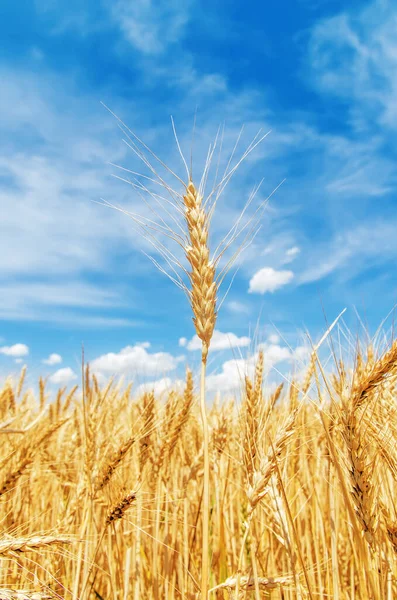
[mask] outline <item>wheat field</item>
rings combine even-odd
[[[102,389],[86,364],[82,384],[67,395],[61,388],[55,398],[47,398],[44,380],[40,380],[40,397],[24,389],[24,369],[18,382],[8,379],[1,392],[1,541],[0,598],[195,599],[201,595],[204,444],[198,400],[191,372],[187,371],[184,393],[170,392],[166,398],[155,398],[151,392],[136,398],[130,385],[124,391],[112,381]],[[324,598],[391,599],[397,596],[397,527],[395,509],[397,462],[397,422],[394,390],[397,372],[397,342],[379,357],[370,348],[364,357],[358,352],[353,370],[342,366],[321,385],[324,372],[313,354],[305,379],[267,394],[261,383],[265,358],[259,351],[253,380],[246,376],[241,400],[214,403],[208,410],[210,475],[208,563],[209,567],[208,598]]]
[[[201,367],[196,386],[192,371],[187,370],[184,391],[170,391],[166,397],[156,397],[152,391],[137,396],[131,384],[125,389],[112,379],[103,387],[82,358],[81,383],[68,393],[61,388],[54,399],[46,392],[46,382],[40,378],[38,395],[24,388],[25,368],[16,382],[9,377],[0,392],[0,501],[1,505],[0,570],[0,599],[133,600],[285,599],[390,600],[397,597],[397,517],[395,507],[397,472],[395,384],[397,375],[397,341],[382,349],[357,345],[354,358],[345,364],[333,353],[334,370],[324,367],[314,346],[304,379],[289,378],[272,392],[264,380],[267,353],[258,349],[254,375],[242,374],[240,397],[210,403],[206,395],[207,360],[218,314],[220,285],[239,254],[255,233],[263,202],[243,225],[242,218],[255,193],[213,255],[209,245],[211,220],[218,200],[239,165],[266,136],[257,135],[237,162],[229,158],[224,173],[208,195],[205,190],[217,142],[211,145],[203,175],[196,186],[173,129],[187,177],[180,179],[119,121],[129,146],[149,170],[150,176],[130,183],[138,193],[147,192],[155,208],[149,217],[131,217],[147,237],[154,231],[173,241],[182,253],[181,258],[155,237],[152,242],[172,271],[171,278],[185,293],[191,307],[196,334],[201,343]],[[174,190],[150,162],[161,166],[182,185],[182,191]],[[170,196],[168,200],[147,186],[157,184]],[[227,253],[241,233],[243,238],[232,254]],[[165,205],[169,224],[156,212]]]

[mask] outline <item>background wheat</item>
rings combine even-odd
[[[171,392],[166,400],[147,394],[134,398],[130,387],[124,392],[113,382],[101,389],[86,367],[84,396],[78,389],[63,400],[58,393],[43,410],[44,384],[38,397],[23,389],[23,382],[9,380],[0,393],[1,422],[6,423],[12,418],[13,433],[1,433],[1,520],[0,597],[15,598],[197,599],[201,593],[203,476],[204,472],[203,439],[198,402],[189,371],[184,393]],[[389,352],[368,364],[357,361],[354,372],[345,365],[322,388],[321,403],[315,393],[294,386],[292,403],[289,387],[271,394],[264,388],[259,397],[259,386],[246,380],[247,395],[242,402],[216,403],[208,410],[210,463],[209,597],[296,598],[391,599],[397,596],[396,509],[397,482],[396,421],[393,361]],[[95,405],[94,435],[86,426],[81,414]],[[263,357],[259,356],[255,381],[261,377]],[[351,438],[353,414],[359,437]],[[313,361],[307,367],[313,373]]]

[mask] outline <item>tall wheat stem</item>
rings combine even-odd
[[[208,558],[209,550],[209,525],[210,503],[210,475],[209,452],[209,440],[208,423],[205,396],[205,387],[206,367],[207,361],[204,349],[203,348],[201,367],[200,398],[200,407],[202,423],[203,438],[204,446],[203,451],[204,465],[203,484],[202,527],[202,569],[201,596],[202,600],[207,600],[208,595],[209,573],[209,562]]]
[[[202,424],[204,448],[203,452],[204,464],[203,487],[202,525],[202,557],[201,600],[207,600],[209,580],[209,562],[208,558],[209,546],[210,478],[208,421],[207,417],[205,391],[206,368],[208,352],[216,321],[216,303],[217,285],[215,279],[215,264],[209,257],[208,236],[209,216],[202,203],[202,197],[190,179],[186,188],[186,192],[183,198],[184,202],[186,222],[188,231],[188,242],[185,248],[186,257],[191,267],[191,271],[189,275],[191,284],[190,298],[193,314],[193,320],[197,334],[202,344],[201,376],[200,391],[200,407]]]
[[[217,141],[210,147],[204,172],[197,189],[192,180],[192,162],[189,168],[181,150],[174,125],[173,126],[177,146],[187,172],[187,184],[182,180],[157,157],[143,142],[116,117],[128,140],[127,144],[149,169],[154,177],[142,176],[147,180],[159,184],[171,194],[171,201],[165,200],[185,219],[183,224],[169,214],[165,206],[166,219],[158,215],[154,208],[154,214],[158,217],[158,221],[135,215],[119,209],[132,217],[138,227],[155,247],[168,264],[171,274],[153,258],[152,262],[187,294],[192,309],[194,327],[202,345],[200,404],[204,450],[203,455],[204,461],[202,519],[202,555],[201,600],[207,600],[208,595],[210,570],[209,563],[210,485],[209,437],[206,404],[205,382],[207,357],[217,318],[217,295],[219,287],[241,251],[254,236],[257,225],[257,218],[264,206],[266,201],[256,210],[253,217],[240,227],[242,218],[259,188],[254,191],[236,223],[215,250],[214,256],[210,257],[209,242],[209,229],[216,202],[240,164],[263,139],[267,134],[261,137],[257,134],[242,156],[232,168],[231,164],[238,144],[233,149],[222,178],[215,186],[204,202],[203,195]],[[182,184],[184,190],[183,194],[173,191],[150,163],[145,150]],[[186,269],[166,246],[158,240],[153,231],[164,235],[174,241],[183,250],[190,267]],[[229,247],[245,231],[243,242],[239,248],[227,261],[220,273],[216,273],[220,261]],[[164,198],[151,192],[143,182],[124,179],[140,192],[147,191],[159,205]],[[188,285],[178,273],[175,267],[179,267],[187,277]],[[167,217],[171,217],[173,223],[168,224]],[[104,204],[113,207],[109,202]]]
[[[188,237],[184,252],[191,268],[189,275],[191,286],[189,294],[193,315],[193,320],[196,332],[202,343],[202,361],[206,362],[209,348],[216,321],[216,306],[217,284],[215,277],[215,263],[210,258],[208,239],[209,216],[202,203],[202,196],[190,180],[184,196],[185,215],[188,232]]]

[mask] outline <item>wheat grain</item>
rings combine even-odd
[[[106,518],[106,525],[110,525],[113,521],[122,519],[126,512],[131,507],[134,502],[136,498],[136,492],[130,492],[119,502],[110,510]]]

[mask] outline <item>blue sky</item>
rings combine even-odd
[[[120,172],[109,162],[147,174],[144,166],[126,145],[115,118],[100,103],[105,103],[181,177],[185,175],[172,132],[170,114],[174,118],[183,153],[190,157],[193,121],[197,112],[193,150],[194,174],[199,180],[208,148],[221,124],[225,125],[220,166],[224,167],[241,129],[245,125],[237,156],[241,154],[259,129],[270,134],[240,167],[217,206],[211,240],[214,248],[232,225],[256,184],[263,180],[250,213],[283,181],[268,203],[261,220],[262,228],[239,260],[239,270],[219,314],[210,363],[209,389],[228,392],[261,343],[266,351],[268,366],[284,372],[304,366],[306,329],[316,341],[345,306],[339,341],[348,352],[359,327],[358,313],[372,334],[396,302],[397,216],[397,99],[397,10],[390,1],[298,0],[286,4],[160,0],[60,2],[46,0],[5,2],[0,6],[1,51],[0,58],[0,203],[2,214],[0,265],[0,371],[3,378],[26,364],[32,383],[41,373],[53,386],[78,384],[82,341],[87,359],[104,382],[111,373],[133,379],[137,386],[154,381],[158,390],[183,377],[186,363],[195,368],[199,361],[189,307],[183,294],[146,259],[149,243],[138,236],[129,217],[97,203],[101,198],[135,213],[147,214],[144,201],[131,186],[112,177]]]

